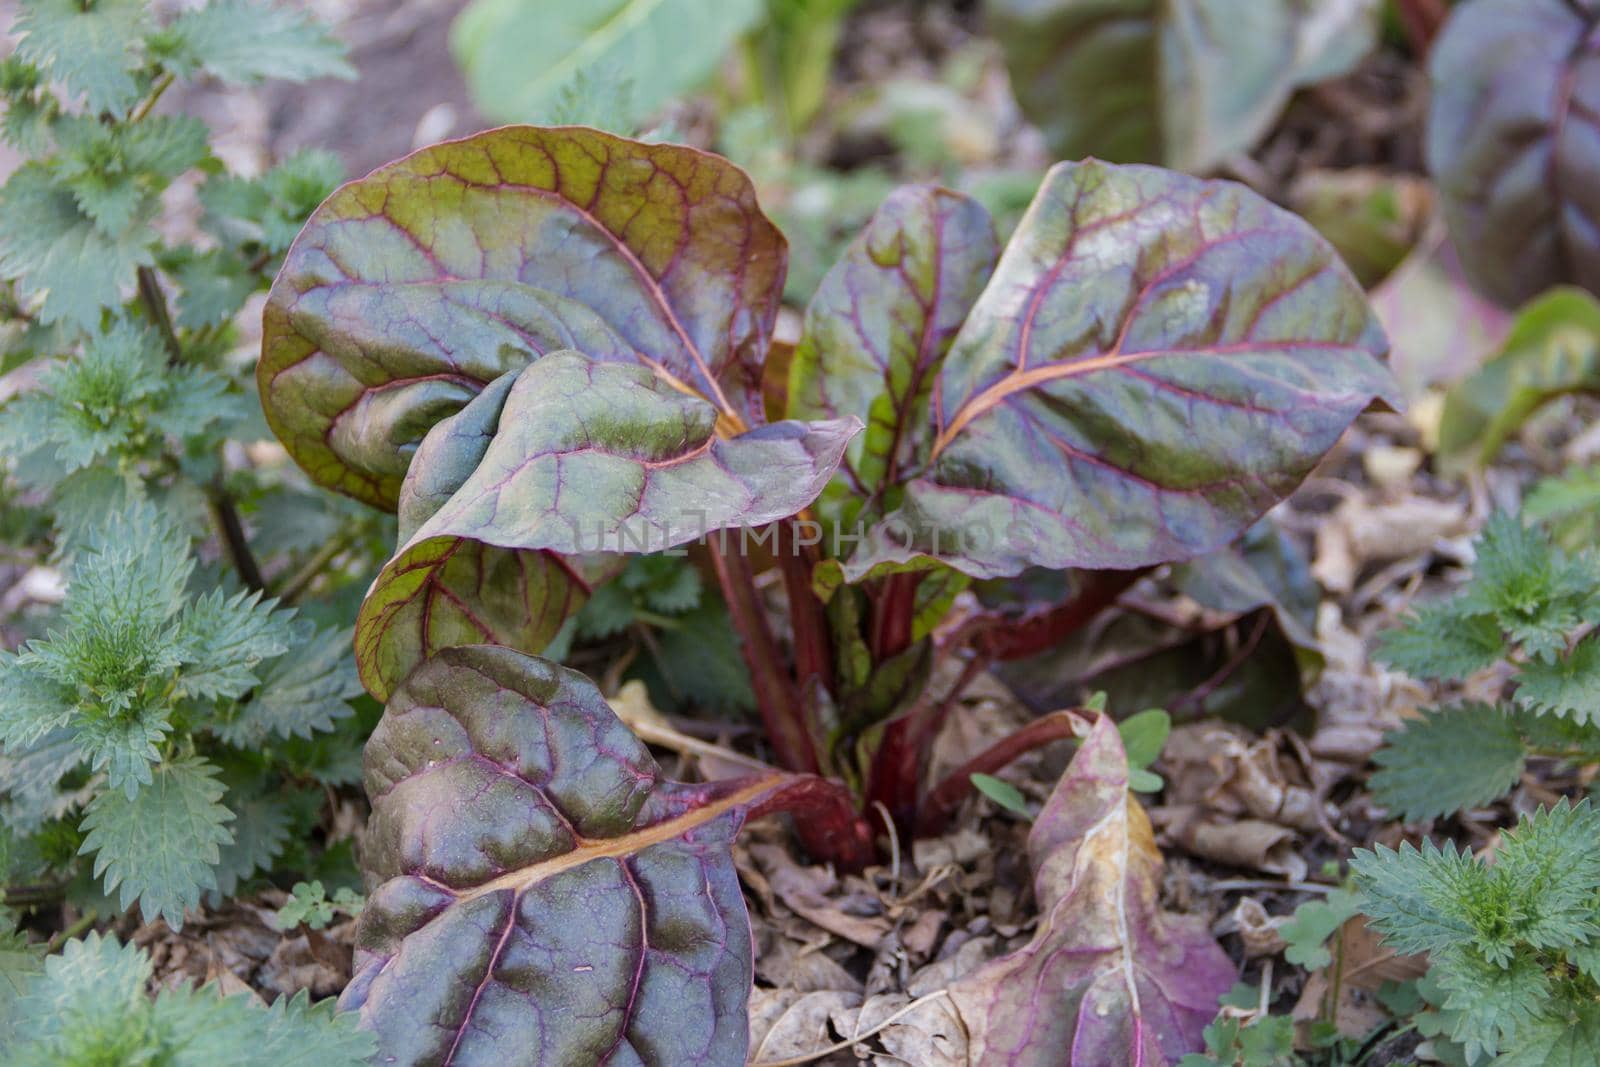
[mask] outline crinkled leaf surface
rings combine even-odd
[[[365,857],[371,892],[360,921],[356,972],[342,1000],[380,1040],[380,1063],[417,1065],[530,1064],[743,1065],[747,1047],[746,1007],[753,971],[750,926],[729,848],[745,816],[799,780],[780,776],[694,787],[664,780],[645,746],[615,716],[591,681],[563,668],[503,648],[473,646],[447,650],[420,667],[396,693],[366,748],[366,787],[373,806]]]
[[[411,456],[430,426],[463,407],[485,384],[549,351],[575,347],[595,359],[639,364],[709,400],[734,428],[759,409],[761,364],[779,302],[787,254],[784,239],[760,211],[749,179],[729,162],[692,148],[636,142],[584,128],[507,127],[421,150],[339,190],[319,208],[291,249],[268,300],[259,382],[269,424],[295,458],[318,482],[379,506],[394,506]]]
[[[905,186],[893,192],[825,278],[806,311],[803,334],[790,366],[788,413],[791,418],[815,419],[853,415],[866,423],[867,430],[851,443],[843,469],[856,493],[872,494],[910,464],[924,458],[932,437],[928,431],[930,390],[948,348],[991,274],[999,252],[993,224],[985,207],[965,195],[931,186]]]
[[[946,359],[934,391],[935,437],[927,472],[907,484],[903,504],[845,564],[850,580],[936,558],[979,579],[1016,574],[1027,568],[1128,568],[1193,557],[1230,541],[1292,490],[1373,397],[1393,398],[1397,389],[1380,361],[1387,344],[1361,290],[1326,243],[1305,224],[1237,184],[1202,181],[1157,169],[1089,162],[1052,168]]]
[[[1439,190],[1441,206],[1469,277],[1485,294],[1509,306],[1518,304],[1557,284],[1572,283],[1600,293],[1600,21],[1600,5],[1590,0],[1477,0],[1457,7],[1433,48],[1430,65],[1432,101],[1427,134],[1427,160]]]
[[[506,383],[497,383],[455,420],[438,425],[419,451],[402,495],[402,547],[376,580],[357,620],[357,645],[364,683],[380,699],[428,652],[478,633],[477,641],[509,633],[540,648],[586,595],[591,579],[571,559],[603,552],[660,551],[730,527],[759,527],[804,509],[826,485],[859,423],[850,418],[817,423],[781,422],[727,440],[716,435],[718,412],[711,404],[673,388],[645,367],[593,361],[573,351],[543,357]]]
[[[1099,718],[1031,829],[1028,846],[1041,921],[1033,940],[1017,952],[990,963],[952,987],[951,994],[971,1037],[970,1061],[1012,1067],[1100,1067],[1123,1064],[1163,1067],[1203,1048],[1202,1032],[1236,977],[1234,966],[1198,918],[1163,913],[1157,905],[1162,861],[1142,807],[1129,796],[1127,763],[1114,722]]]
[[[1296,88],[1343,73],[1369,52],[1376,40],[1377,2],[1368,0],[992,0],[987,5],[988,22],[1002,45],[1016,95],[1026,115],[1043,129],[1057,155],[1071,159],[1091,155],[1123,162],[1164,162],[1179,169],[1204,170],[1251,146],[1266,132]]]

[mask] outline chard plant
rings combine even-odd
[[[966,685],[991,661],[1043,651],[1105,608],[1146,569],[1225,546],[1292,490],[1361,410],[1394,394],[1381,331],[1351,275],[1310,227],[1239,186],[1093,161],[1054,167],[1004,251],[982,206],[946,189],[910,186],[892,195],[820,286],[793,352],[773,339],[787,252],[743,173],[716,155],[574,127],[509,127],[424,149],[337,191],[296,239],[268,300],[258,381],[268,423],[315,481],[399,517],[399,544],[362,602],[354,634],[362,683],[388,707],[367,748],[369,898],[361,917],[357,974],[344,998],[378,1035],[385,1063],[467,1062],[513,1034],[535,1062],[741,1063],[751,969],[748,927],[728,848],[743,819],[773,810],[806,811],[797,826],[812,855],[851,868],[874,856],[869,811],[882,804],[905,834],[937,828],[971,782],[1046,738],[1086,732],[1085,769],[1035,827],[1042,895],[1141,916],[1140,952],[1189,954],[1206,979],[1170,994],[1185,1006],[1144,1019],[1138,1005],[1160,1002],[1147,974],[1104,1002],[1114,1022],[1062,1024],[1096,1046],[1175,1056],[1192,1047],[1232,976],[1192,931],[1160,933],[1147,822],[1086,817],[1087,783],[1122,778],[1106,805],[1127,812],[1121,744],[1070,715],[1048,716],[974,760],[955,787],[921,780],[929,745]],[[703,544],[739,636],[774,771],[696,786],[669,782],[587,679],[535,656],[632,555]],[[953,609],[969,582],[1014,577],[1033,567],[1074,573],[1071,596],[1009,612]],[[1127,877],[1074,896],[1053,859],[1084,828]],[[1026,1044],[1016,1063],[1045,1063],[1058,1031],[1029,1033],[1026,1010],[1009,1003],[971,1009],[996,1027],[986,1040]],[[787,603],[778,627],[755,580],[761,558],[771,558]],[[1007,965],[1051,989],[1044,947]],[[957,664],[955,687],[929,686],[940,660]],[[1110,979],[1086,961],[1082,989]]]

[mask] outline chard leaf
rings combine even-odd
[[[1570,282],[1600,292],[1600,80],[1600,49],[1594,4],[1557,0],[1477,0],[1457,7],[1433,47],[1430,63],[1432,94],[1426,145],[1427,164],[1437,183],[1442,210],[1469,280],[1489,297],[1512,307],[1554,286]]]
[[[1142,807],[1128,795],[1128,767],[1114,722],[1101,715],[1034,823],[1027,843],[1041,919],[1033,940],[1015,953],[992,962],[952,986],[951,995],[971,1037],[971,1063],[1005,1062],[1012,1067],[1088,1067],[1127,1063],[1163,1067],[1203,1048],[1202,1032],[1236,977],[1234,966],[1198,919],[1161,912],[1158,901],[1162,862]]]
[[[620,86],[625,105],[608,117],[629,127],[657,112],[670,99],[696,87],[714,73],[731,45],[760,22],[767,4],[759,0],[561,0],[532,6],[521,0],[473,0],[452,26],[450,46],[465,74],[474,100],[483,112],[502,121],[551,121],[575,91],[602,93],[606,86]],[[599,86],[588,84],[589,76],[598,76]]]
[[[645,747],[616,717],[592,683],[574,672],[502,647],[472,646],[447,650],[418,668],[397,691],[366,748],[366,785],[373,807],[364,859],[372,891],[358,924],[356,972],[341,1000],[380,1041],[378,1062],[400,1065],[497,1062],[512,1048],[521,1064],[743,1065],[747,1047],[746,1006],[752,978],[751,931],[729,848],[744,819],[822,783],[780,775],[691,786],[665,780]]]
[[[316,211],[293,246],[269,297],[258,377],[268,422],[294,458],[320,483],[378,506],[393,507],[415,446],[438,420],[459,410],[488,383],[549,351],[576,348],[593,359],[647,366],[664,380],[708,399],[733,430],[758,419],[761,366],[780,299],[787,254],[784,239],[759,210],[749,178],[727,161],[687,147],[637,142],[582,128],[507,127],[421,150],[340,189]]]
[[[1439,451],[1448,458],[1486,465],[1507,441],[1545,404],[1565,394],[1600,391],[1600,302],[1582,290],[1564,286],[1544,294],[1519,311],[1499,352],[1468,378],[1448,390],[1439,425]]]
[[[1387,345],[1359,287],[1326,243],[1301,221],[1235,184],[1202,181],[1146,167],[1090,162],[1053,167],[950,351],[935,389],[935,435],[927,472],[907,484],[903,503],[845,563],[849,581],[940,560],[978,579],[1016,575],[1027,567],[1125,569],[1194,557],[1231,541],[1295,487],[1353,419],[1376,397],[1393,398],[1397,387],[1379,359]]]
[[[1203,171],[1252,146],[1269,128],[1297,88],[1336,76],[1353,67],[1376,43],[1378,0],[988,0],[988,19],[1003,50],[1018,100],[1027,116],[1041,127],[1058,157],[1077,158],[1092,154],[1120,162],[1162,162],[1179,169]]]
[[[932,186],[905,186],[893,192],[825,278],[806,311],[803,335],[790,364],[788,416],[804,420],[854,415],[866,424],[866,432],[852,442],[841,471],[859,494],[870,495],[895,481],[895,472],[927,458],[930,393],[949,346],[992,272],[999,251],[992,221],[979,201]]]
[[[356,640],[363,681],[379,700],[433,649],[488,639],[533,650],[543,647],[586,596],[597,564],[571,561],[603,552],[660,551],[733,526],[756,528],[798,512],[814,500],[838,465],[846,443],[860,426],[853,419],[772,424],[728,440],[716,436],[718,412],[710,403],[677,390],[644,367],[595,361],[575,352],[553,353],[487,390],[455,419],[439,424],[424,442],[402,492],[402,547],[377,578],[357,620]]]

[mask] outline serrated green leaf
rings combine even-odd
[[[179,286],[177,323],[183,328],[194,329],[226,323],[236,315],[250,295],[261,285],[260,281],[231,249],[219,248],[185,257],[170,270]]]
[[[1533,659],[1523,665],[1517,673],[1515,697],[1519,704],[1536,713],[1568,717],[1579,723],[1593,724],[1600,720],[1600,637],[1590,636],[1579,643],[1571,652],[1548,659]]]
[[[226,723],[212,723],[212,729],[227,742],[241,748],[259,744],[271,736],[310,738],[314,732],[333,730],[335,723],[352,713],[347,702],[362,692],[352,650],[352,630],[302,633],[293,650],[263,667],[259,687]]]
[[[179,619],[177,639],[182,645],[182,666],[178,676],[178,691],[184,695],[210,700],[238,697],[258,684],[257,665],[286,653],[291,644],[293,611],[277,609],[277,600],[262,600],[260,592],[240,592],[228,597],[218,588],[192,602]]]
[[[1587,557],[1570,558],[1555,547],[1547,531],[1527,525],[1510,513],[1500,512],[1491,517],[1475,543],[1477,555],[1472,578],[1457,601],[1465,614],[1492,614],[1502,629],[1534,656],[1565,650],[1568,635],[1582,622],[1592,621],[1597,609],[1595,568]]]
[[[620,582],[604,584],[594,591],[575,617],[579,634],[590,639],[601,639],[614,636],[628,629],[636,621],[637,607],[631,594]]]
[[[235,818],[229,827],[233,840],[220,847],[220,855],[215,867],[216,891],[224,896],[232,896],[241,883],[259,871],[270,870],[273,861],[280,856],[290,835],[293,816],[292,808],[279,796],[259,795],[239,800],[230,794],[229,800],[235,811]]]
[[[255,0],[212,0],[203,7],[184,12],[165,27],[152,44],[170,67],[190,77],[202,71],[231,84],[252,85],[268,79],[301,82],[323,77],[354,78],[355,71],[346,58],[346,47],[310,15],[287,5]]]
[[[1455,602],[1422,606],[1398,629],[1382,632],[1377,637],[1374,658],[1422,680],[1460,680],[1503,659],[1509,651],[1500,627],[1492,616],[1466,614]]]
[[[108,236],[119,235],[137,219],[146,221],[154,214],[155,198],[173,178],[195,166],[209,156],[208,130],[202,121],[188,116],[156,116],[134,123],[116,125],[103,123],[90,116],[74,116],[60,121],[53,131],[61,150],[54,162],[55,174],[73,194],[80,209]]]
[[[1397,954],[1408,954],[1445,949],[1473,939],[1474,931],[1455,901],[1449,900],[1451,892],[1464,894],[1488,882],[1486,870],[1465,851],[1458,853],[1449,844],[1442,850],[1429,840],[1419,850],[1406,842],[1397,852],[1379,844],[1374,850],[1357,849],[1350,860],[1356,889],[1362,896],[1361,908]],[[1448,909],[1440,906],[1441,899],[1449,901]]]
[[[22,1013],[14,1041],[4,1043],[7,1067],[218,1067],[362,1067],[373,1052],[372,1035],[357,1031],[354,1015],[336,1015],[331,1001],[312,1006],[306,990],[264,1008],[244,994],[221,998],[212,987],[197,989],[187,986],[163,989],[152,1001],[143,990],[153,971],[149,957],[141,950],[92,933],[81,941],[68,941],[60,955],[48,958],[43,974],[32,977],[18,1005]]]
[[[1491,802],[1509,791],[1519,778],[1525,765],[1526,747],[1514,721],[1502,711],[1484,704],[1472,703],[1424,711],[1421,718],[1408,722],[1404,729],[1386,734],[1384,747],[1372,757],[1380,769],[1368,781],[1376,802],[1408,821],[1439,817]]]
[[[217,769],[201,759],[192,757],[162,764],[155,769],[154,780],[131,799],[117,792],[104,793],[89,805],[81,827],[88,832],[79,853],[95,855],[94,874],[104,879],[107,892],[120,889],[120,904],[125,908],[137,902],[148,921],[161,916],[174,930],[181,926],[185,910],[198,904],[202,891],[216,887],[215,867],[220,860],[220,848],[233,840],[227,826],[234,814],[220,803],[225,789],[216,779]]]
[[[134,75],[139,61],[135,51],[146,14],[143,0],[23,0],[13,31],[22,35],[16,54],[63,84],[71,96],[82,96],[91,114],[106,111],[120,117],[137,101],[140,90]]]
[[[18,660],[13,653],[0,650],[0,744],[8,750],[22,750],[34,744],[51,732],[64,726],[71,721],[75,694],[61,684]]]
[[[58,181],[42,164],[28,163],[19,168],[0,190],[0,272],[16,282],[19,294],[26,300],[42,299],[38,317],[44,324],[63,323],[87,332],[99,326],[102,309],[118,304],[122,287],[132,285],[136,268],[153,263],[153,232],[139,226],[110,237],[80,210],[72,190]]]
[[[1592,1067],[1600,1062],[1600,1006],[1584,1003],[1571,1015],[1545,1016],[1522,1028],[1517,1035],[1514,1046],[1506,1050],[1494,1062],[1494,1067]]]

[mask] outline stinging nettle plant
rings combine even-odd
[[[963,796],[970,771],[991,771],[1030,745],[1083,728],[1069,717],[1047,717],[963,768],[959,789],[921,782],[927,747],[964,686],[991,661],[1043,651],[1083,624],[1148,568],[1222,547],[1289,493],[1364,407],[1394,397],[1381,331],[1349,273],[1310,227],[1239,186],[1093,161],[1054,167],[1004,251],[983,208],[950,190],[911,186],[895,192],[821,285],[793,353],[771,339],[785,273],[785,245],[738,168],[698,149],[628,140],[585,128],[508,127],[422,150],[334,193],[297,238],[269,298],[258,381],[269,424],[317,482],[399,515],[399,546],[360,608],[355,637],[363,683],[388,709],[366,752],[373,815],[357,976],[348,992],[395,1062],[430,1063],[493,1032],[527,1034],[539,1062],[636,1057],[646,1062],[741,1062],[750,965],[746,919],[727,848],[742,819],[758,812],[811,809],[798,828],[817,857],[855,866],[871,858],[872,832],[860,812],[882,802],[905,832],[936,830]],[[738,633],[778,773],[696,787],[667,782],[586,678],[534,657],[628,553],[704,543]],[[974,579],[1006,579],[1033,567],[1075,571],[1075,594],[1063,602],[950,617],[956,595]],[[756,559],[769,553],[782,575],[790,640],[782,641],[755,583]],[[593,1007],[540,1035],[526,995]],[[928,683],[937,659],[963,662],[955,688],[935,693]]]

